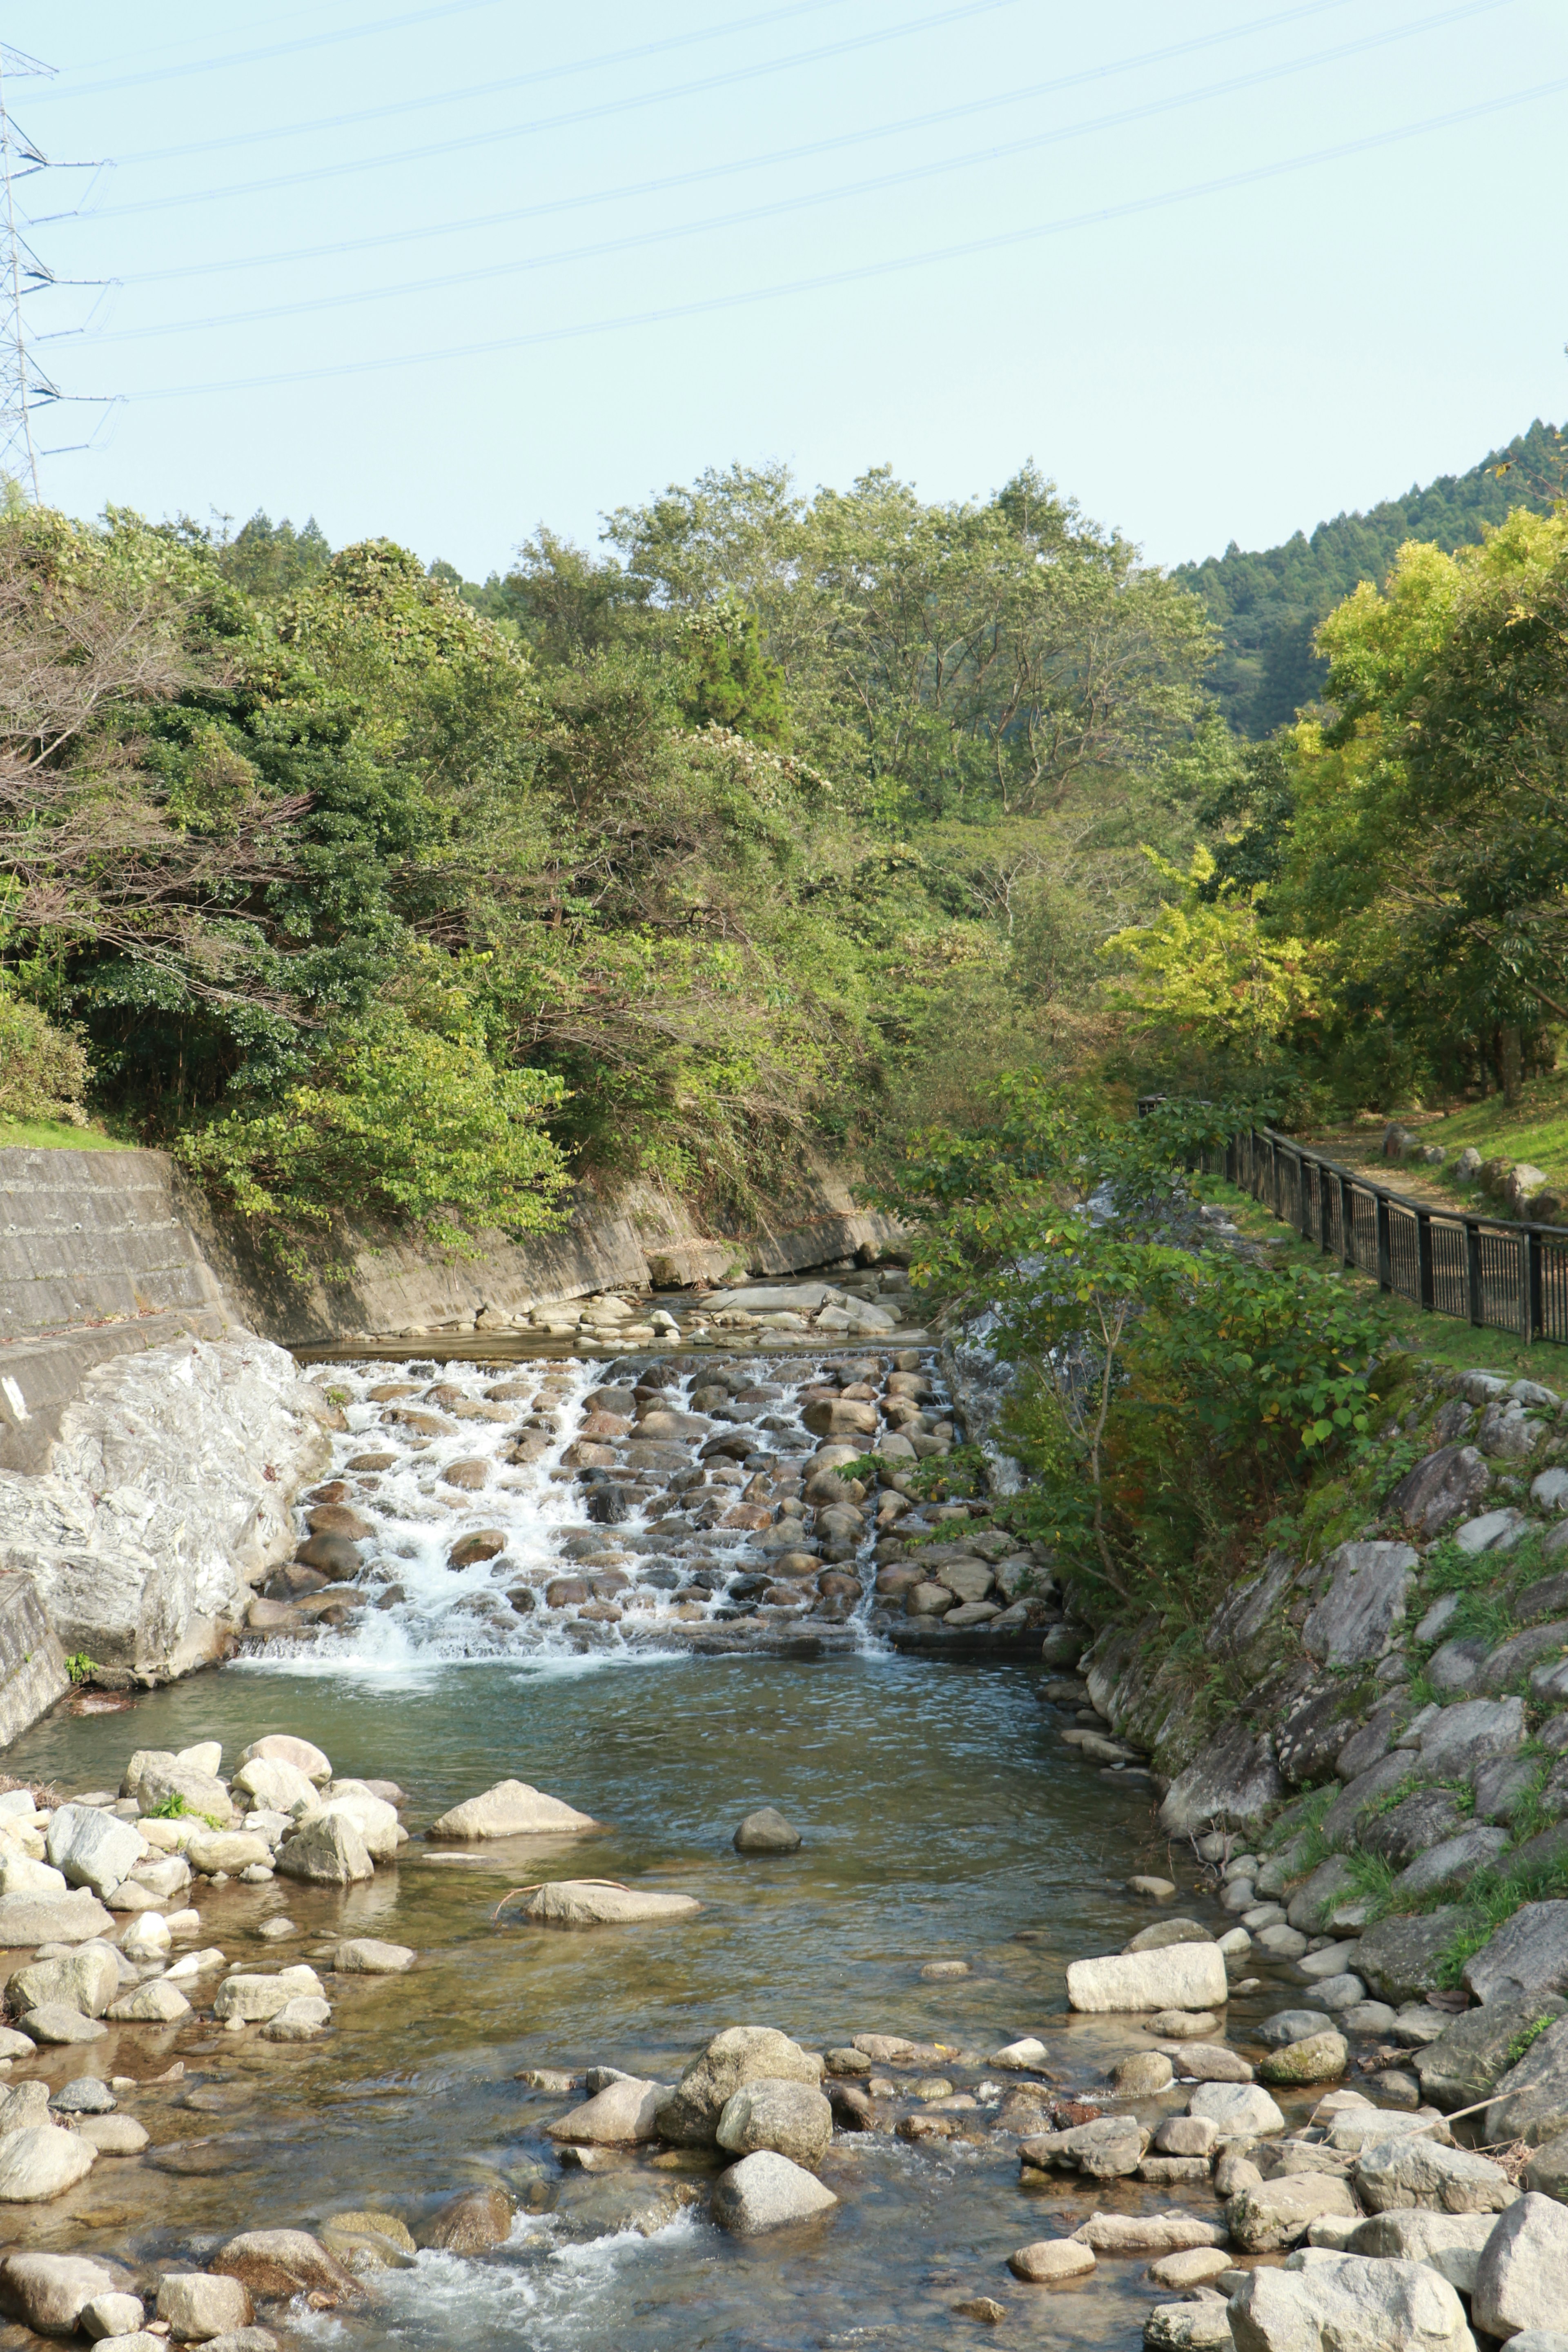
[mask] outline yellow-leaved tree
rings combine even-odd
[[[1184,871],[1152,851],[1144,851],[1162,876],[1181,889],[1149,923],[1119,930],[1105,941],[1102,953],[1123,957],[1132,971],[1108,985],[1108,996],[1143,1032],[1164,1031],[1199,1043],[1209,1051],[1254,1064],[1316,1019],[1329,961],[1326,948],[1300,938],[1270,934],[1261,919],[1267,885],[1223,885],[1210,896],[1216,864],[1210,851],[1200,845]]]

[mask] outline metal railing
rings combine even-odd
[[[1568,1342],[1568,1229],[1432,1206],[1405,1196],[1267,1128],[1237,1134],[1225,1148],[1222,1172],[1311,1244],[1426,1311],[1516,1333],[1522,1339]],[[1221,1172],[1218,1153],[1202,1155],[1208,1172]]]

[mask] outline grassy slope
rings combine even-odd
[[[79,1127],[55,1121],[15,1121],[0,1119],[0,1148],[70,1149],[90,1150],[118,1150],[136,1148],[92,1126]]]
[[[1473,1146],[1483,1158],[1500,1157],[1538,1166],[1559,1187],[1568,1186],[1568,1075],[1558,1073],[1533,1079],[1522,1088],[1521,1103],[1510,1109],[1499,1096],[1438,1111],[1406,1115],[1406,1121],[1426,1142],[1440,1145],[1448,1155],[1449,1167],[1419,1169],[1421,1180],[1457,1199],[1471,1200],[1476,1188],[1457,1182],[1451,1166],[1467,1146]],[[1416,1171],[1381,1160],[1380,1144],[1384,1122],[1380,1119],[1312,1135],[1312,1143],[1350,1164],[1373,1171],[1374,1161],[1381,1181],[1401,1188]]]

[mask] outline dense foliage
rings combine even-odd
[[[27,1044],[26,1104],[90,1105],[126,1131],[169,1144],[296,1263],[322,1263],[322,1237],[347,1213],[414,1224],[448,1246],[483,1223],[524,1233],[559,1214],[569,1181],[647,1180],[724,1209],[752,1204],[820,1146],[860,1153],[922,1099],[963,1104],[1005,1058],[1044,1066],[1072,1058],[1099,1023],[1099,942],[1159,901],[1142,840],[1184,860],[1193,848],[1192,810],[1165,777],[1198,718],[1209,637],[1198,605],[1027,471],[990,501],[933,508],[885,473],[806,499],[781,471],[732,469],[610,518],[603,555],[537,531],[507,576],[478,591],[385,541],[331,551],[319,530],[256,517],[231,539],[113,509],[92,530],[13,502],[0,522],[0,1023]]]
[[[1211,687],[1228,722],[1243,735],[1263,740],[1322,694],[1328,664],[1314,641],[1319,625],[1334,606],[1363,583],[1382,587],[1403,544],[1417,539],[1449,552],[1479,541],[1484,527],[1497,525],[1517,506],[1544,512],[1563,494],[1563,439],[1555,429],[1540,422],[1461,476],[1446,476],[1360,513],[1341,515],[1270,550],[1243,552],[1233,541],[1223,556],[1179,568],[1173,577],[1201,596],[1224,641]]]
[[[1173,1104],[1142,1120],[1117,1120],[1090,1098],[1022,1078],[1000,1087],[989,1118],[965,1131],[937,1128],[910,1141],[893,1199],[920,1232],[912,1268],[917,1280],[943,1300],[994,1308],[987,1341],[1017,1375],[1002,1427],[1033,1477],[1013,1515],[1110,1594],[1188,1623],[1212,1604],[1258,1528],[1301,1490],[1311,1465],[1358,1447],[1371,1426],[1388,1330],[1377,1300],[1327,1270],[1279,1267],[1212,1241],[1180,1171],[1199,1147],[1219,1141],[1245,1113],[1236,1102]]]

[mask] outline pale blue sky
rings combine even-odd
[[[55,155],[115,157],[80,214],[34,233],[58,274],[122,279],[87,334],[39,347],[64,387],[126,395],[102,447],[46,462],[44,495],[83,514],[112,499],[153,513],[316,515],[333,543],[384,533],[482,578],[540,521],[589,541],[600,512],[714,465],[784,458],[808,486],[889,462],[932,499],[984,494],[1028,457],[1161,562],[1257,544],[1475,460],[1537,416],[1568,415],[1561,235],[1568,122],[1568,13],[1542,0],[1118,0],[1092,9],[1052,0],[613,0],[574,13],[499,0],[328,0],[270,11],[149,0],[132,14],[107,0],[14,0],[5,37],[60,68],[55,81],[6,84],[22,127]],[[66,212],[88,179],[52,173],[26,190],[39,212]],[[72,324],[93,298],[60,290],[33,304],[37,328]],[[93,411],[47,420],[45,442],[76,440]]]

